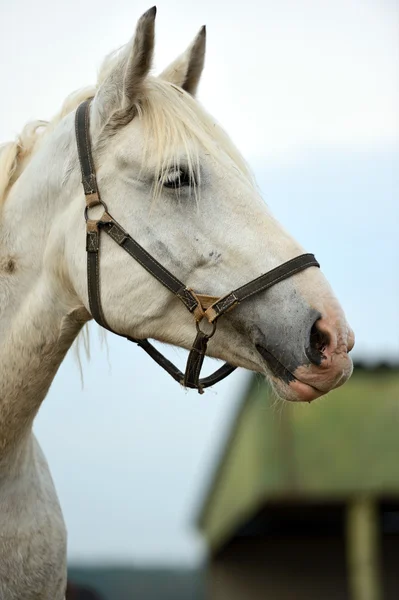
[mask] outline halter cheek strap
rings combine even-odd
[[[188,311],[193,314],[197,329],[197,334],[189,354],[184,374],[164,356],[146,339],[136,339],[125,335],[128,340],[136,343],[143,349],[180,384],[197,390],[202,394],[204,389],[220,381],[234,371],[236,367],[226,363],[211,375],[201,379],[200,374],[207,348],[208,341],[215,333],[218,319],[241,302],[287,278],[311,266],[320,266],[313,254],[304,254],[288,261],[222,297],[215,297],[199,294],[188,288],[129,235],[117,221],[110,214],[99,193],[92,156],[89,127],[90,107],[91,100],[87,100],[77,108],[75,123],[77,146],[82,175],[82,183],[86,200],[85,215],[86,225],[87,276],[89,304],[92,316],[100,325],[112,332],[121,335],[110,327],[105,318],[101,303],[100,282],[100,235],[103,231],[184,304]],[[89,209],[99,205],[104,209],[103,215],[97,220],[89,219]],[[200,329],[200,323],[204,318],[213,326],[210,334]]]

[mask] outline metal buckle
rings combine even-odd
[[[204,335],[209,339],[214,335],[216,330],[217,324],[216,320],[209,324],[210,325],[212,326],[212,329],[210,333],[208,333],[204,331],[200,328],[200,323],[201,321],[196,320],[196,328],[198,333],[200,332]]]
[[[85,206],[84,213],[84,217],[86,222],[89,220],[97,220],[95,219],[91,219],[89,215],[89,210],[98,206],[102,206],[104,210],[104,212],[108,212],[108,209],[106,203],[100,199],[99,198],[97,202],[96,203],[88,205]]]

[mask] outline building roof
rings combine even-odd
[[[244,397],[207,494],[198,523],[212,549],[217,549],[243,523],[268,502],[305,501],[341,501],[350,496],[366,493],[386,497],[399,497],[399,366],[384,364],[373,366],[360,364],[355,367],[353,377],[344,385],[311,405],[277,402],[264,380],[254,376]]]

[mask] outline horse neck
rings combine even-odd
[[[52,222],[67,200],[57,190],[61,190],[61,169],[57,169],[63,157],[57,154],[57,137],[34,156],[11,190],[4,207],[0,228],[0,380],[0,460],[30,432],[34,417],[67,351],[87,316],[85,309],[76,309],[76,301],[64,294],[45,266],[44,256]]]
[[[0,214],[0,340],[3,338],[15,315],[17,315],[22,302],[34,287],[43,269],[43,258],[51,227],[61,210],[68,206],[68,187],[63,185],[63,174],[68,157],[68,150],[74,144],[73,125],[66,119],[57,129],[49,135],[28,162],[25,168],[11,188]]]

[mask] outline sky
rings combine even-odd
[[[248,0],[244,3],[221,1],[160,0],[157,5],[155,72],[160,71],[186,47],[202,25],[207,24],[207,60],[198,98],[227,130],[252,167],[265,200],[282,223],[308,250],[316,255],[343,306],[357,337],[354,357],[369,360],[399,360],[399,260],[397,191],[399,182],[399,3],[391,0]],[[74,349],[66,357],[36,420],[35,431],[49,461],[68,527],[70,561],[176,564],[196,564],[206,551],[193,523],[250,374],[241,370],[203,396],[183,390],[136,347],[127,348],[125,341],[107,334],[105,341],[91,324],[91,361],[83,360],[83,388]],[[104,55],[129,40],[139,15],[152,5],[142,2],[96,0],[57,2],[46,0],[0,0],[0,64],[0,141],[12,139],[29,119],[49,119],[69,93],[93,82]],[[168,347],[167,354],[183,364],[184,352]]]

